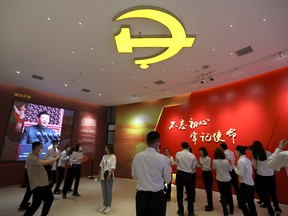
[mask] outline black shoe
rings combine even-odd
[[[234,213],[234,209],[229,209],[230,215],[233,215]]]
[[[73,193],[73,196],[79,197],[82,196],[78,193]]]
[[[209,206],[205,206],[205,211],[208,212],[215,210],[214,209],[214,208]]]
[[[72,188],[71,190],[70,188],[68,191],[69,194],[69,192],[73,192]]]
[[[62,197],[63,199],[67,199],[67,198],[66,194],[63,194]]]
[[[264,202],[261,200],[257,201],[258,204],[260,205]]]
[[[29,206],[22,206],[20,205],[18,209],[18,211],[26,211],[27,210]]]
[[[182,213],[178,211],[177,210],[177,215],[180,216],[184,216],[184,213]]]
[[[58,194],[56,195],[62,194],[62,191],[54,191],[54,194]]]

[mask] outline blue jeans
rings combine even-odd
[[[112,189],[114,180],[112,179],[108,180],[101,180],[102,193],[103,199],[103,206],[107,206],[111,207],[112,199]]]

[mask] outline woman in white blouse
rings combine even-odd
[[[114,149],[113,145],[107,145],[105,148],[105,154],[102,159],[100,163],[100,168],[99,177],[101,181],[102,192],[103,200],[103,207],[97,210],[100,212],[102,212],[106,214],[111,210],[112,196],[112,190],[114,179],[114,171],[116,168],[116,157],[114,154]]]
[[[282,213],[282,210],[280,209],[277,195],[276,190],[276,180],[275,176],[274,171],[268,167],[268,162],[269,156],[272,154],[268,151],[265,151],[261,142],[257,140],[253,142],[253,162],[258,174],[260,186],[263,193],[262,196],[264,200],[265,207],[267,207],[269,215],[273,215],[276,213],[278,215]],[[272,201],[275,208],[274,210],[271,205],[270,199],[270,197]]]
[[[202,169],[202,177],[207,198],[208,205],[205,206],[205,211],[213,211],[214,208],[213,205],[212,187],[213,183],[213,175],[211,169],[211,159],[208,155],[207,149],[204,147],[200,147],[199,149],[200,157],[198,163],[198,167],[201,167]]]
[[[236,154],[239,158],[237,162],[237,165],[234,170],[239,177],[240,185],[241,202],[242,206],[241,207],[244,216],[256,216],[258,215],[256,209],[254,201],[254,191],[255,191],[253,178],[252,177],[253,172],[252,165],[251,161],[246,157],[246,149],[248,148],[243,146],[239,145],[236,148]],[[248,203],[248,208],[247,206]]]
[[[171,200],[171,189],[172,173],[172,166],[175,165],[174,159],[173,158],[170,154],[170,152],[169,148],[165,148],[164,151],[164,155],[166,156],[170,172],[171,172],[171,180],[168,184],[167,182],[167,186],[164,187],[164,191],[166,192],[166,200],[169,201]]]
[[[228,212],[227,205],[229,206],[229,211],[232,216],[234,212],[234,207],[232,195],[231,190],[232,187],[231,182],[231,177],[229,172],[233,171],[232,170],[231,166],[228,160],[226,158],[225,160],[225,155],[223,151],[219,148],[217,148],[214,153],[214,158],[213,163],[212,165],[214,170],[216,170],[216,178],[218,187],[220,194],[221,202],[223,210],[224,216],[228,216]]]

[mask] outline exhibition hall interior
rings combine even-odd
[[[171,196],[166,203],[166,216],[185,215],[226,215],[219,187],[216,168],[212,168],[216,150],[224,143],[234,153],[236,169],[241,156],[236,150],[236,146],[244,146],[253,171],[252,176],[255,186],[254,201],[258,215],[281,215],[288,215],[288,168],[273,169],[274,191],[277,197],[270,194],[270,185],[265,185],[270,197],[267,202],[260,199],[263,195],[257,193],[256,177],[260,169],[255,161],[256,150],[247,151],[257,140],[266,152],[268,158],[280,145],[280,141],[288,138],[288,12],[288,0],[256,0],[252,1],[166,0],[120,0],[64,0],[60,1],[30,0],[0,1],[0,180],[0,216],[14,216],[23,215],[28,207],[20,208],[27,186],[25,175],[30,168],[25,165],[32,153],[32,143],[41,142],[42,152],[38,152],[37,160],[55,160],[55,167],[59,165],[60,158],[46,156],[50,150],[56,148],[59,153],[66,151],[68,158],[63,167],[63,179],[57,188],[60,171],[56,168],[55,181],[52,190],[54,200],[48,215],[54,216],[103,215],[136,216],[136,196],[139,180],[133,179],[131,174],[135,156],[147,148],[146,136],[152,130],[160,133],[157,151],[164,157],[164,151],[167,147],[176,162],[176,154],[182,151],[181,143],[187,142],[198,163],[196,167],[194,213],[189,212],[185,191],[183,191],[184,214],[178,208],[176,177],[180,162],[171,164],[172,182]],[[104,195],[103,188],[103,159],[114,152],[107,147],[114,147],[115,167],[110,173],[113,179],[112,196],[112,205],[103,204]],[[211,159],[210,168],[213,178],[212,188],[214,208],[207,210],[206,187],[200,162],[200,147],[204,147]],[[73,167],[70,156],[81,151],[81,161],[75,166],[81,168],[77,175],[81,176],[79,186],[76,191],[63,193],[69,169]],[[231,191],[235,208],[228,215],[244,215],[239,205],[238,193],[233,187]],[[34,215],[40,215],[45,206],[41,205]],[[51,169],[46,173],[51,183]],[[268,208],[272,203],[273,213]]]

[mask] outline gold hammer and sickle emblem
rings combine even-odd
[[[138,48],[145,47],[153,48],[154,47],[164,47],[167,49],[158,54],[151,57],[139,58],[135,59],[135,64],[140,65],[140,68],[145,69],[149,68],[149,64],[151,64],[163,61],[175,55],[184,47],[192,47],[195,40],[195,36],[187,36],[184,28],[178,19],[170,14],[156,9],[143,8],[145,9],[136,9],[125,13],[115,18],[115,21],[131,18],[143,18],[153,20],[158,22],[162,24],[167,27],[171,34],[169,37],[159,38],[160,37],[150,38],[132,38],[129,27],[122,26],[119,33],[114,36],[118,52],[121,53],[133,53],[133,48],[138,47]]]

